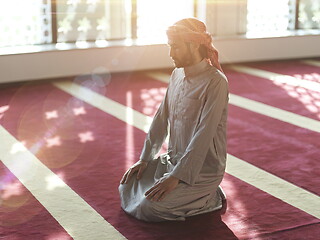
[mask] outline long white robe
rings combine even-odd
[[[136,180],[135,174],[127,184],[120,185],[119,190],[122,208],[128,213],[139,219],[147,221],[182,220],[189,216],[216,210],[222,208],[222,201],[219,186],[225,172],[226,160],[226,130],[228,99],[228,84],[225,75],[217,69],[208,64],[205,59],[198,64],[184,68],[176,68],[172,73],[166,94],[154,118],[144,144],[140,159],[149,163],[140,180]],[[147,200],[144,194],[157,181],[168,174],[180,179],[178,186],[161,201],[157,202]],[[157,158],[153,158],[159,151],[167,135],[168,129],[170,133],[168,153]]]

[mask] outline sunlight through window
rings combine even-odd
[[[79,139],[80,137],[80,142],[83,143],[91,141],[94,141],[93,133],[90,131],[86,131],[88,132],[80,133],[78,135]]]
[[[289,27],[293,20],[292,18],[293,14],[291,14],[291,4],[292,0],[247,0],[247,35],[250,36],[252,35],[255,36],[260,34],[263,35],[275,34],[281,32],[288,31]]]
[[[166,90],[166,88],[154,88],[150,89],[142,89],[142,91],[140,95],[141,99],[143,99],[144,103],[143,113],[147,115],[154,115],[156,111],[164,97]]]
[[[77,108],[73,108],[73,111],[74,115],[79,116],[77,115],[82,115],[86,114],[86,111],[84,107],[81,107]]]
[[[21,182],[17,181],[7,184],[6,185],[4,189],[2,191],[1,198],[5,200],[10,198],[14,196],[18,196],[23,194],[23,190],[24,190],[22,185]]]
[[[0,109],[0,121],[3,117],[5,112],[9,110],[9,105],[4,105],[6,106],[1,106]]]
[[[46,145],[49,149],[50,148],[54,146],[59,146],[61,145],[61,141],[59,136],[56,136],[56,137],[45,139],[46,143]]]
[[[119,0],[115,1],[111,0],[70,0],[66,1],[57,1],[57,10],[59,13],[57,16],[57,43],[70,42],[76,42],[78,48],[84,48],[88,47],[87,41],[99,41],[96,43],[105,45],[104,39],[123,39],[126,37],[127,23],[129,20],[130,13],[128,13],[125,7],[125,0]]]
[[[12,145],[10,153],[13,154],[15,154],[19,152],[22,152],[26,151],[26,146],[25,148],[26,143],[23,141],[16,143]]]
[[[47,43],[51,42],[51,5],[50,1],[36,0],[10,0],[5,1],[0,1],[0,47],[8,46],[12,46],[34,44],[38,44]]]
[[[320,27],[320,1],[308,0],[300,0],[299,3],[299,15],[298,20],[299,28],[306,29],[319,29]]]
[[[318,73],[317,73],[313,72],[315,73],[305,74],[294,74],[293,77],[295,77],[295,78],[303,80],[304,79],[310,81],[312,81],[320,83],[320,74]]]
[[[320,85],[318,84],[320,75],[316,73],[311,73],[309,74],[295,74],[292,76],[286,75],[288,76],[276,77],[273,78],[275,84],[280,87],[288,93],[288,95],[294,98],[301,103],[311,112],[316,114],[317,118],[320,118]],[[303,82],[304,86],[300,86]]]
[[[137,13],[138,17],[137,22],[137,34],[138,38],[148,41],[149,40],[153,42],[166,41],[166,29],[175,22],[183,18],[190,17],[194,16],[194,0],[160,0],[162,1],[154,0],[137,0]]]
[[[1,106],[0,109],[0,113],[4,113],[5,112],[9,109],[9,105],[3,105],[5,106]]]
[[[45,115],[46,115],[46,119],[58,118],[58,114],[57,111],[49,111],[51,112],[46,112]]]
[[[130,91],[129,90],[126,94],[126,107],[127,105],[126,112],[126,123],[127,121],[126,128],[126,167],[127,169],[131,167],[134,163],[136,161],[134,158],[134,135],[133,131],[134,119],[134,115],[132,107],[133,107],[132,98],[132,92]]]
[[[47,186],[46,188],[51,191],[59,187],[62,188],[60,187],[65,187],[65,183],[61,180],[64,177],[63,174],[59,173],[56,175],[51,175],[46,177],[45,181],[47,182]]]

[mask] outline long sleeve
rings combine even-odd
[[[168,133],[168,107],[167,98],[169,86],[164,97],[164,98],[154,117],[148,133],[146,137],[142,151],[140,156],[140,160],[147,161],[151,161],[154,157],[159,151]]]
[[[200,116],[200,120],[188,145],[183,155],[171,173],[171,175],[176,177],[186,183],[192,185],[195,183],[202,167],[210,146],[217,131],[220,121],[221,121],[223,112],[227,105],[228,101],[228,85],[226,80],[223,77],[213,80],[207,88],[206,97],[202,111]]]

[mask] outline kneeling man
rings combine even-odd
[[[176,67],[172,72],[166,94],[160,106],[155,115],[149,131],[146,137],[140,159],[123,176],[119,189],[121,205],[125,212],[141,220],[157,222],[167,220],[183,220],[187,217],[220,209],[225,198],[220,185],[225,171],[226,161],[226,134],[228,91],[228,83],[219,63],[217,51],[212,44],[212,37],[206,30],[205,24],[194,18],[187,18],[177,22],[167,30],[168,42],[170,49],[170,55]],[[155,159],[155,157],[167,136],[168,130],[170,134],[168,152]]]

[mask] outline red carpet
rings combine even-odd
[[[287,61],[265,62],[259,62],[247,64],[245,65],[252,67],[264,70],[281,74],[288,75],[295,77],[299,79],[303,79],[320,83],[320,76],[319,69],[317,69],[317,67],[305,64],[303,62],[295,61],[291,60],[293,61]]]
[[[320,102],[320,93],[318,92],[306,89],[301,90],[301,87],[299,90],[289,85],[276,86],[272,81],[259,77],[253,76],[246,74],[233,71],[227,69],[228,78],[230,83],[230,92],[247,98],[267,104],[285,110],[310,118],[314,119],[319,120],[320,108],[319,106]],[[317,108],[313,111],[310,111],[307,107],[312,107],[312,109]],[[315,67],[313,67],[313,71],[316,71]],[[290,88],[286,90],[286,87],[290,87]],[[270,69],[271,71],[275,69]]]
[[[19,140],[23,142],[42,162],[58,175],[76,192],[102,216],[128,239],[298,239],[316,239],[320,234],[318,219],[228,174],[222,184],[228,196],[227,209],[225,215],[220,211],[190,218],[185,222],[167,222],[158,224],[141,222],[125,214],[120,208],[117,188],[121,177],[125,170],[127,163],[138,159],[143,143],[145,133],[128,125],[112,116],[78,100],[48,83],[9,85],[0,89],[0,109],[4,109],[0,119],[0,124]],[[320,173],[320,169],[317,163],[319,152],[319,134],[230,105],[228,132],[228,152],[233,155],[318,195],[320,191],[317,179]],[[0,168],[1,183],[0,238],[7,239],[71,239],[66,232],[46,210],[1,163]],[[78,77],[76,82],[92,89],[124,105],[131,105],[133,109],[152,117],[165,92],[165,84],[145,76],[142,72],[134,74],[113,74],[110,81],[105,79],[106,86],[97,84],[86,77]],[[226,70],[230,85],[230,92],[311,118],[317,119],[316,114],[306,110],[305,106],[268,80]],[[278,62],[287,65],[288,75],[297,70],[297,62]],[[128,128],[132,129],[134,138],[132,145],[126,145]],[[305,74],[309,71],[320,71],[315,67],[301,66],[301,74]]]
[[[0,161],[0,174],[1,178],[0,193],[1,198],[0,201],[0,239],[8,240],[37,239],[60,239],[64,240],[71,239],[69,235],[47,211],[31,194],[9,170]]]

